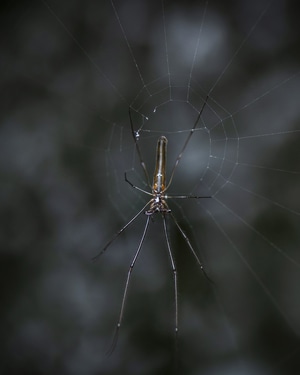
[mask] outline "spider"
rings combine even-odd
[[[109,247],[112,243],[123,232],[143,213],[146,215],[146,221],[143,232],[136,251],[128,270],[119,316],[112,344],[107,353],[109,355],[112,353],[116,345],[123,318],[126,299],[131,276],[134,266],[142,248],[149,225],[150,219],[155,213],[160,213],[163,221],[163,228],[172,269],[174,282],[175,318],[175,341],[177,341],[178,333],[178,300],[177,271],[167,231],[166,217],[170,216],[187,244],[206,279],[212,282],[206,272],[187,235],[186,235],[173,214],[167,203],[167,199],[193,199],[212,198],[208,196],[178,195],[167,195],[166,192],[171,184],[175,171],[192,136],[196,128],[208,99],[208,95],[187,138],[180,153],[177,157],[168,183],[166,183],[166,163],[167,145],[168,141],[165,136],[160,136],[157,142],[155,171],[154,172],[152,186],[150,183],[149,175],[138,144],[139,134],[134,129],[131,111],[133,110],[129,106],[129,116],[132,135],[140,162],[142,168],[148,185],[151,189],[151,193],[133,184],[129,181],[125,171],[125,180],[131,187],[153,197],[107,242],[99,254],[92,259],[97,260]]]

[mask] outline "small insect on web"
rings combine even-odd
[[[147,218],[143,233],[134,256],[131,262],[127,275],[118,322],[112,344],[107,353],[109,355],[114,351],[118,338],[119,333],[123,318],[126,299],[131,276],[134,266],[142,248],[152,215],[156,213],[160,213],[163,221],[163,229],[173,274],[174,284],[175,316],[175,342],[177,342],[178,332],[178,301],[177,272],[168,234],[167,227],[166,217],[170,216],[187,244],[198,264],[202,272],[208,281],[212,282],[205,271],[202,263],[195,251],[187,235],[186,235],[173,214],[167,203],[167,199],[194,199],[211,198],[211,196],[177,195],[167,195],[166,192],[171,184],[176,169],[193,134],[198,124],[209,96],[207,96],[194,124],[176,160],[168,183],[166,183],[166,166],[167,140],[166,136],[160,136],[157,142],[155,171],[154,172],[152,186],[150,180],[146,165],[143,160],[140,148],[138,144],[138,138],[137,133],[134,129],[131,112],[133,108],[129,107],[129,115],[131,130],[140,163],[144,173],[146,180],[151,192],[145,190],[135,185],[129,181],[125,171],[125,180],[131,187],[153,197],[134,216],[108,241],[99,254],[94,257],[93,260],[97,259],[107,250],[114,240],[123,232],[144,212]]]

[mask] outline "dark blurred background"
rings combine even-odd
[[[170,189],[170,194],[210,194],[212,199],[170,201],[170,207],[201,258],[214,286],[205,279],[174,223],[169,222],[168,229],[178,269],[179,287],[179,311],[178,374],[297,374],[300,368],[299,225],[299,22],[297,3],[292,1],[209,1],[203,23],[204,1],[165,1],[163,10],[161,1],[41,1],[7,1],[1,3],[1,74],[1,125],[0,129],[1,215],[1,347],[0,373],[6,374],[172,374],[174,361],[174,297],[172,275],[159,214],[151,224],[142,253],[134,269],[117,347],[110,357],[106,356],[118,318],[127,271],[142,234],[145,218],[143,214],[94,264],[91,259],[115,233],[141,209],[149,197],[124,183],[125,170],[131,181],[147,189],[131,135],[128,108],[132,105],[135,128],[140,129],[140,146],[151,176],[153,169],[155,144],[159,133],[169,138],[168,175],[208,92],[210,97],[196,132],[179,166]],[[199,52],[194,60],[196,44]]]

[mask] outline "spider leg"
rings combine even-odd
[[[212,198],[212,196],[201,196],[185,195],[165,195],[165,198],[168,199],[168,198],[171,199],[191,199],[189,198],[195,199],[208,198]]]
[[[125,171],[125,180],[131,187],[140,191],[148,195],[151,195],[152,197],[153,194],[143,189],[138,187],[138,186],[133,185],[127,178],[127,174]]]
[[[180,232],[184,239],[188,245],[201,270],[206,279],[211,283],[215,285],[215,284],[209,277],[206,272],[200,259],[196,253],[187,235],[186,235],[176,219],[172,213],[170,211],[170,214],[173,220]]]
[[[107,353],[108,356],[111,355],[115,348],[118,340],[119,331],[120,329],[123,317],[125,304],[131,275],[132,272],[137,259],[139,255],[149,226],[150,216],[150,214],[147,218],[147,219],[141,239],[135,254],[133,258],[128,271],[127,276],[126,282],[123,294],[122,302],[118,321],[114,335],[112,343]]]
[[[140,163],[144,172],[144,173],[148,186],[151,188],[150,180],[149,175],[147,170],[146,165],[142,157],[141,151],[137,141],[136,133],[134,130],[132,118],[131,112],[132,108],[130,106],[129,109],[129,114],[131,129],[132,134],[135,144],[137,152],[139,157]]]
[[[140,214],[144,212],[145,208],[148,206],[151,201],[151,200],[147,202],[143,207],[133,218],[129,220],[129,222],[120,229],[106,244],[103,248],[97,255],[92,258],[93,261],[96,261],[107,249],[116,238],[132,224],[137,218]]]
[[[166,213],[162,213],[164,232],[166,240],[169,256],[171,263],[172,270],[173,274],[174,282],[175,305],[175,349],[177,353],[178,332],[178,291],[177,272],[176,267],[174,259],[172,252],[168,235],[167,231],[166,218]],[[169,214],[170,212],[171,211],[167,212]]]
[[[166,190],[168,189],[172,182],[175,171],[177,167],[190,140],[192,136],[193,135],[205,107],[209,98],[209,95],[207,95],[205,99],[204,103],[197,117],[192,129],[187,137],[185,142],[180,153],[177,158],[174,165],[173,169],[172,169],[170,178],[167,187],[164,189]]]

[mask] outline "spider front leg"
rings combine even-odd
[[[171,267],[173,275],[174,286],[174,290],[175,312],[175,325],[174,329],[175,337],[175,360],[177,360],[178,342],[178,330],[179,332],[178,325],[178,286],[177,271],[175,262],[173,254],[171,248],[169,237],[167,231],[166,217],[166,213],[170,213],[171,212],[170,208],[168,211],[162,212],[163,224],[165,237],[168,251],[169,257],[171,263]]]
[[[119,317],[116,328],[112,343],[108,351],[107,350],[107,355],[111,355],[115,348],[118,340],[118,337],[123,318],[128,289],[133,269],[141,250],[142,246],[144,242],[145,238],[149,225],[150,216],[148,216],[140,242],[133,258],[130,265],[127,275],[122,301]]]

